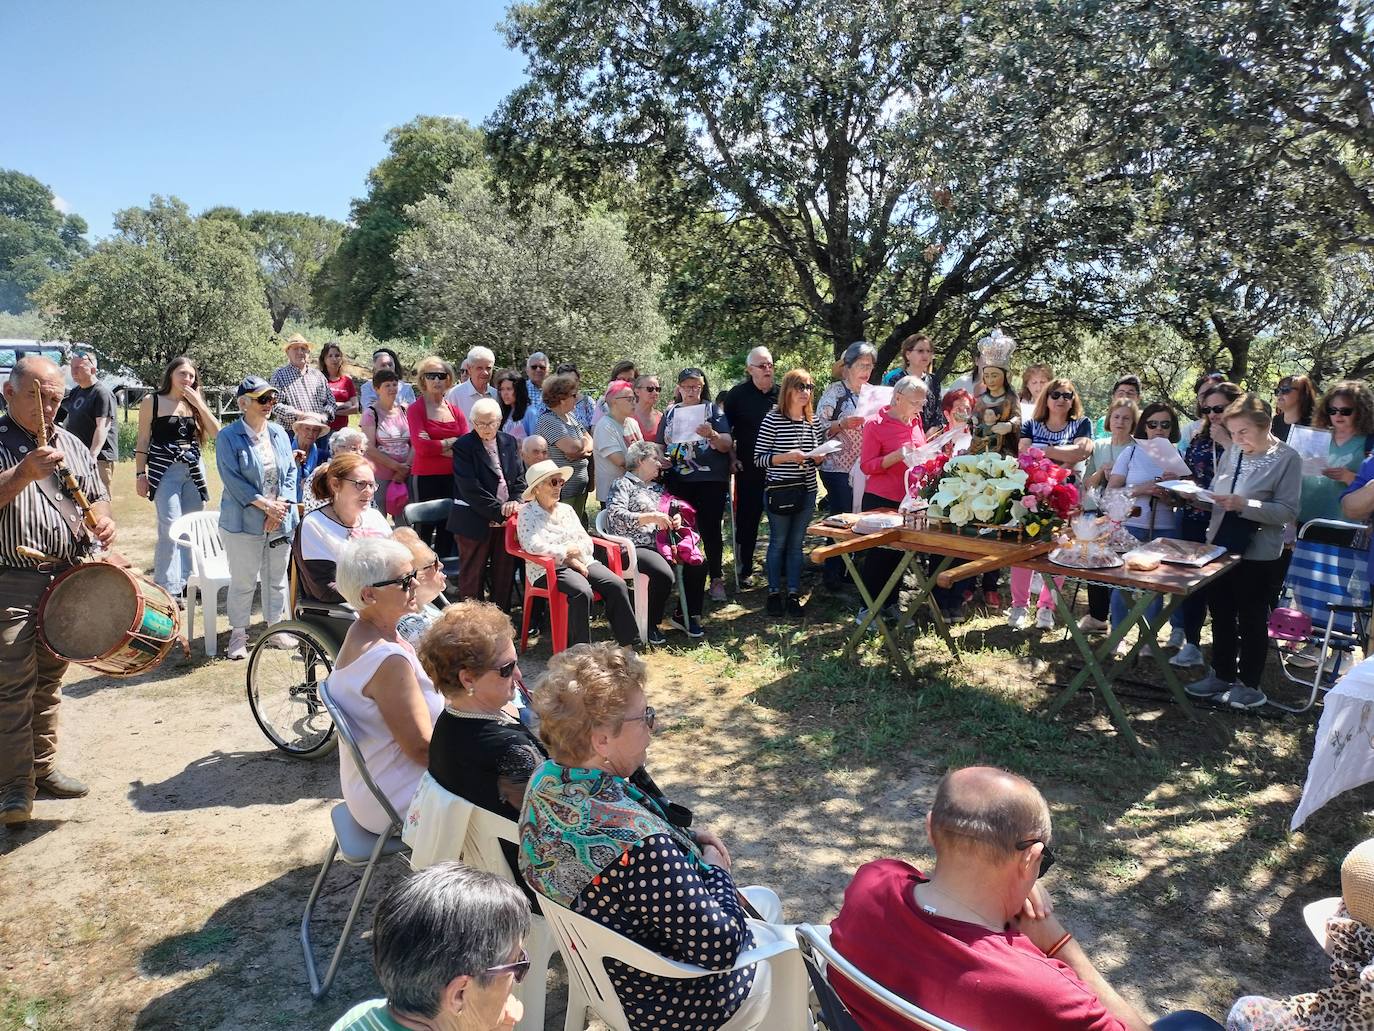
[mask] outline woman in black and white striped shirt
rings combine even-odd
[[[766,471],[766,507],[769,523],[769,541],[766,563],[769,590],[767,610],[770,615],[802,615],[804,610],[800,598],[800,575],[803,558],[802,542],[817,499],[816,463],[807,456],[823,442],[824,434],[813,410],[814,381],[809,373],[799,368],[783,376],[777,406],[763,418],[754,447],[755,463]],[[785,604],[782,592],[785,571],[787,592]]]

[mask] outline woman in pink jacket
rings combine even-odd
[[[863,426],[859,465],[867,479],[860,508],[864,511],[885,508],[896,509],[906,495],[906,449],[923,445],[926,439],[919,416],[927,394],[925,383],[917,377],[905,376],[894,385],[891,403],[865,422]],[[900,554],[893,549],[875,548],[866,552],[861,574],[870,596],[875,596],[881,590],[900,563]],[[895,609],[895,596],[888,608]]]

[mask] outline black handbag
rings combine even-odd
[[[807,492],[806,485],[799,483],[791,483],[767,486],[765,492],[766,508],[769,513],[783,516],[794,515],[801,511]]]
[[[1243,556],[1259,527],[1255,521],[1242,518],[1239,513],[1229,511],[1224,514],[1212,541],[1214,545],[1223,547],[1228,552]],[[1237,463],[1231,486],[1230,493],[1234,494],[1244,455],[1240,453],[1237,458]]]

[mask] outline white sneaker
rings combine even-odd
[[[1039,593],[1043,588],[1043,577],[1039,572],[1033,572],[1030,582],[1029,590],[1032,597],[1037,597]]]
[[[1022,625],[1026,614],[1026,607],[1014,606],[1007,611],[1007,623],[1009,627],[1015,630],[1023,629]]]
[[[1174,627],[1171,632],[1164,647],[1172,649],[1182,648],[1186,643],[1185,631],[1180,627]]]
[[[226,657],[231,660],[243,660],[247,658],[247,629],[232,629],[226,653]]]
[[[1041,630],[1053,629],[1056,625],[1054,611],[1048,608],[1039,608],[1035,620],[1035,628]]]
[[[1092,634],[1102,634],[1108,632],[1110,625],[1107,620],[1098,619],[1090,615],[1084,615],[1078,622],[1079,629],[1085,633]]]
[[[1203,661],[1203,654],[1197,645],[1185,642],[1178,652],[1168,660],[1170,665],[1181,668],[1201,665]]]
[[[292,635],[288,633],[277,633],[269,637],[266,644],[267,647],[276,649],[285,650],[291,649],[297,646],[297,639]]]

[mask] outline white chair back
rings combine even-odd
[[[965,1031],[956,1025],[942,1019],[890,991],[858,969],[855,965],[836,951],[830,940],[831,930],[828,925],[799,924],[796,928],[796,935],[807,963],[815,969],[822,983],[816,986],[819,994],[829,993],[829,1002],[841,1008],[842,1013],[837,1023],[843,1024],[845,1019],[852,1021],[855,1028],[860,1026],[836,995],[828,980],[829,968],[833,967],[859,990],[910,1024],[914,1031]],[[831,1031],[843,1031],[839,1027]]]
[[[598,536],[620,546],[625,557],[625,563],[623,567],[623,577],[631,586],[631,592],[637,627],[641,640],[646,640],[648,631],[648,576],[639,571],[637,554],[633,543],[629,538],[608,533],[607,515],[604,508],[597,513],[594,525]]]
[[[174,520],[170,528],[170,536],[174,543],[187,549],[191,556],[192,576],[208,580],[228,580],[230,576],[227,557],[219,532],[219,511],[202,511],[183,515]]]

